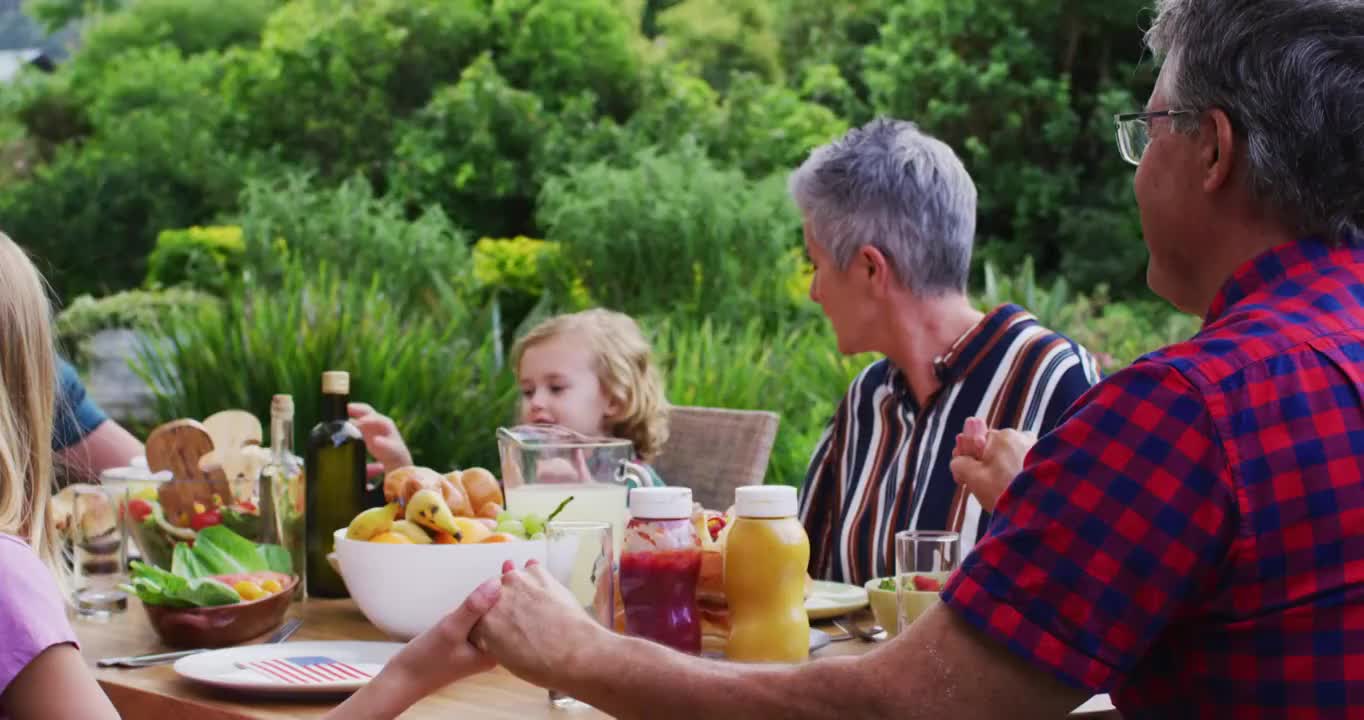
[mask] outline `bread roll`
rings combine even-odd
[[[453,515],[467,517],[475,517],[474,506],[470,500],[459,471],[454,471],[441,477],[440,483],[441,491]]]
[[[489,471],[480,467],[473,467],[464,470],[459,474],[471,504],[475,508],[482,508],[489,503],[495,503],[499,505],[505,505],[502,490],[496,477]]]

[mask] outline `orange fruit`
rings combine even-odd
[[[433,540],[434,544],[458,544],[458,542],[453,535],[444,531],[435,531],[433,535]]]
[[[369,542],[387,544],[413,544],[411,540],[405,536],[394,532],[383,532],[371,538]]]

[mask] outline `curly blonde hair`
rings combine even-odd
[[[622,409],[618,417],[613,419],[610,429],[612,436],[630,440],[639,456],[646,462],[655,457],[668,438],[668,407],[661,372],[654,366],[652,347],[633,318],[624,314],[604,309],[592,309],[553,317],[541,323],[517,340],[512,351],[513,366],[519,369],[522,356],[528,348],[554,337],[569,335],[588,344],[596,357],[597,375],[605,391]]]

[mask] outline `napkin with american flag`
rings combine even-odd
[[[349,664],[323,656],[300,656],[302,657],[271,658],[237,664],[242,668],[249,669],[269,677],[274,680],[294,685],[316,685],[338,683],[353,683],[357,681],[366,681],[373,677],[372,673]]]

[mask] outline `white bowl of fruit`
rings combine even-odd
[[[364,510],[345,528],[334,533],[336,566],[351,596],[367,619],[390,637],[405,640],[420,634],[462,603],[484,580],[499,574],[505,560],[520,566],[532,559],[544,562],[546,550],[542,532],[547,519],[534,516],[515,517],[502,510],[500,486],[488,471],[478,468],[442,475],[425,468],[408,467],[393,471],[385,479],[386,506]],[[476,503],[481,513],[471,512]]]

